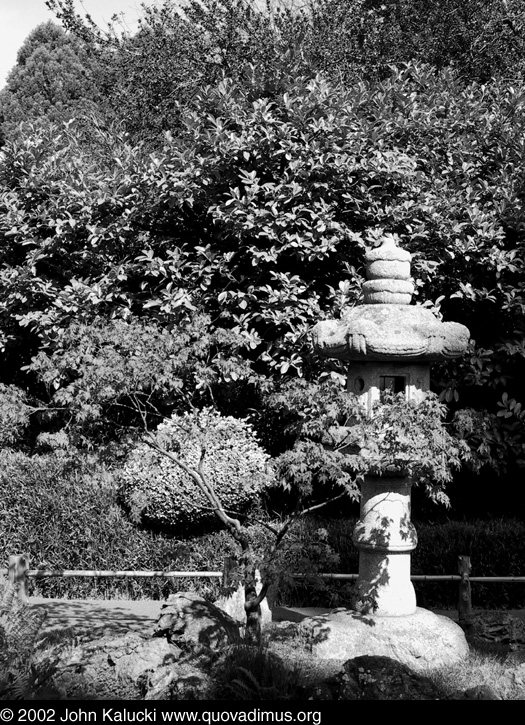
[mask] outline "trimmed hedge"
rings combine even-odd
[[[271,481],[271,474],[267,472],[268,457],[256,439],[251,426],[245,421],[221,414],[209,408],[200,411],[179,415],[175,414],[157,427],[156,441],[161,448],[173,453],[191,470],[198,471],[202,462],[203,474],[218,496],[224,508],[238,516],[260,505],[262,494]],[[133,520],[154,527],[160,527],[172,534],[187,535],[220,528],[220,522],[209,501],[199,489],[189,474],[168,457],[144,444],[140,444],[132,453],[119,474],[120,494]]]
[[[417,574],[458,574],[458,555],[470,555],[472,567],[471,576],[525,576],[525,523],[516,519],[497,518],[489,520],[461,521],[451,521],[439,524],[427,524],[417,525],[419,544],[412,557],[412,573]],[[484,583],[472,582],[472,603],[474,608],[493,609],[499,608],[514,609],[525,608],[525,583]],[[426,582],[415,584],[419,605],[425,607],[458,607],[458,582],[442,583]]]

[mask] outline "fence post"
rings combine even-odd
[[[14,585],[17,590],[19,599],[25,603],[28,602],[26,573],[29,568],[29,557],[28,553],[23,555],[10,555],[9,559],[8,580]]]
[[[470,556],[458,556],[458,570],[461,577],[459,584],[458,615],[460,621],[468,618],[472,615],[471,586],[469,576],[471,569]]]
[[[224,559],[223,573],[222,584],[223,588],[228,588],[232,586],[232,573],[236,567],[237,561],[235,557],[229,556]]]

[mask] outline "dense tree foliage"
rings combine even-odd
[[[247,64],[252,64],[270,96],[280,90],[282,76],[288,73],[310,77],[320,72],[333,81],[351,82],[364,77],[380,79],[389,74],[391,66],[416,60],[439,68],[454,67],[464,80],[485,82],[494,77],[518,80],[522,77],[525,57],[524,33],[525,13],[520,0],[350,0],[270,0],[254,3],[249,0],[187,0],[183,4],[169,0],[151,5],[145,2],[138,32],[132,35],[122,31],[118,21],[105,33],[77,12],[73,0],[48,0],[48,4],[68,29],[85,43],[91,52],[105,57],[106,79],[104,85],[109,104],[126,122],[127,129],[135,139],[158,139],[159,132],[176,129],[183,109],[191,106],[196,93],[204,85],[217,83],[223,75],[238,81]]]
[[[101,71],[97,60],[86,45],[72,34],[68,34],[59,26],[52,22],[47,22],[36,27],[30,34],[18,52],[16,64],[8,76],[6,85],[0,93],[0,111],[4,135],[10,136],[20,123],[41,118],[58,121],[97,112],[101,102],[103,90],[100,85]]]
[[[142,6],[143,12],[137,32],[132,35],[124,31],[116,18],[107,31],[101,31],[91,20],[77,14],[73,0],[48,0],[48,4],[69,31],[105,63],[104,89],[106,103],[125,124],[126,129],[135,140],[158,141],[161,132],[177,130],[184,108],[191,107],[194,97],[203,86],[216,83],[225,75],[237,79],[249,62],[255,65],[262,81],[266,78],[270,86],[279,85],[279,75],[288,67],[296,33],[289,16],[284,33],[277,26],[275,12],[263,12],[247,0],[209,0],[205,3],[194,0],[181,4],[166,0],[160,4]]]
[[[476,343],[469,358],[457,367],[439,371],[452,400],[465,385],[493,389],[492,406],[505,390],[519,396],[522,299],[518,283],[522,270],[522,158],[523,103],[518,92],[501,84],[464,86],[453,71],[411,65],[379,83],[358,82],[347,88],[321,80],[289,79],[289,91],[270,101],[252,76],[243,86],[226,80],[198,95],[198,111],[185,115],[183,131],[152,156],[114,130],[100,129],[88,139],[73,123],[61,129],[50,125],[6,144],[2,172],[2,286],[3,333],[7,347],[20,346],[30,356],[78,317],[88,322],[96,315],[151,317],[167,325],[198,309],[210,314],[214,322],[243,336],[250,357],[262,372],[304,374],[312,364],[307,333],[314,322],[359,298],[362,250],[386,232],[396,235],[413,254],[419,301],[430,304],[438,300],[444,314],[469,325]]]
[[[309,65],[332,76],[342,77],[346,80],[362,76],[364,71],[368,76],[383,77],[391,65],[416,60],[430,64],[439,69],[450,66],[454,67],[464,79],[485,82],[494,77],[520,78],[523,72],[525,56],[524,31],[525,15],[523,4],[518,0],[312,0],[299,8],[294,15],[295,25],[300,24],[304,38],[302,45]]]
[[[7,138],[0,163],[0,329],[4,359],[5,431],[11,418],[21,430],[29,411],[51,406],[54,417],[46,426],[68,425],[82,436],[106,439],[124,425],[137,424],[149,404],[163,415],[190,405],[214,405],[242,416],[257,407],[256,426],[277,453],[284,440],[263,398],[290,377],[342,379],[343,367],[319,362],[310,351],[309,332],[315,322],[359,301],[365,249],[390,234],[412,253],[417,302],[470,327],[474,343],[463,361],[434,367],[433,389],[452,407],[455,435],[470,442],[476,468],[488,464],[500,471],[525,460],[523,397],[524,94],[521,80],[523,9],[515,1],[321,0],[301,8],[291,2],[254,10],[246,0],[190,2],[181,13],[172,2],[146,8],[137,34],[103,33],[77,15],[70,0],[50,0],[69,33],[47,25],[26,42],[13,78],[37,64],[40,55],[76,53],[71,74],[93,67],[92,122],[76,117],[62,124],[67,101],[34,102],[36,120]],[[21,417],[12,418],[14,402],[27,393],[23,406]],[[17,102],[31,102],[30,91],[21,91]]]

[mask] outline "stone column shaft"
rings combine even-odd
[[[362,487],[361,516],[353,535],[353,540],[359,551],[359,572],[353,606],[357,611],[382,616],[402,616],[412,614],[416,611],[415,591],[410,578],[410,552],[417,546],[417,534],[410,520],[410,500],[411,480],[405,476],[366,476]]]

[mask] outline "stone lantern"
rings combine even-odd
[[[351,610],[336,610],[326,617],[318,617],[304,623],[305,631],[310,629],[318,656],[345,659],[363,654],[375,654],[391,656],[419,669],[433,665],[449,664],[466,656],[468,649],[462,630],[450,620],[417,607],[414,589],[410,577],[410,553],[417,545],[417,536],[410,519],[410,479],[400,470],[386,475],[366,476],[362,487],[360,519],[354,531],[353,540],[359,550],[359,574]],[[319,322],[313,329],[314,348],[320,355],[348,362],[347,389],[358,396],[367,414],[372,416],[374,404],[385,390],[404,394],[416,403],[422,400],[429,388],[431,362],[460,356],[466,351],[470,332],[461,324],[441,321],[427,308],[410,304],[414,288],[410,275],[411,256],[390,238],[365,255],[367,280],[363,285],[364,303],[344,311],[340,320]]]

